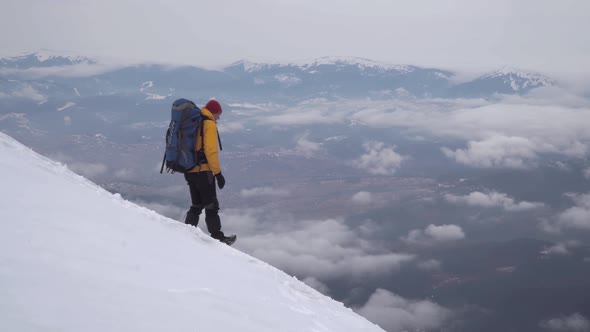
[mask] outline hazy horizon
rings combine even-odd
[[[498,1],[493,4],[463,0],[433,1],[417,4],[400,1],[377,1],[367,2],[325,0],[319,3],[314,1],[278,1],[258,0],[254,3],[244,3],[234,0],[211,2],[176,0],[165,5],[147,2],[137,3],[131,0],[88,3],[66,0],[54,2],[22,1],[11,0],[0,14],[0,19],[12,28],[0,30],[0,39],[5,53],[22,53],[43,48],[117,59],[133,62],[156,62],[196,65],[209,68],[216,68],[243,59],[283,62],[327,56],[348,56],[366,58],[381,62],[454,69],[476,73],[504,66],[554,73],[569,73],[590,72],[590,36],[581,32],[590,31],[590,23],[586,13],[590,12],[590,3],[578,1]]]

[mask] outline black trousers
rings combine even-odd
[[[212,237],[218,239],[224,237],[221,227],[221,222],[218,212],[220,208],[216,193],[216,181],[211,171],[202,171],[204,172],[185,173],[184,176],[190,190],[191,202],[192,204],[190,209],[187,213],[185,223],[190,224],[196,227],[203,209],[205,209],[205,220],[208,230]]]

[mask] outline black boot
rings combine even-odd
[[[237,236],[236,235],[226,236],[224,235],[223,237],[219,239],[222,242],[230,246],[236,242]]]
[[[221,231],[218,232],[213,234],[211,234],[211,237],[221,242],[231,246],[236,240],[237,236],[235,235],[225,236],[225,234]]]
[[[220,218],[218,213],[218,209],[205,209],[205,222],[206,220],[208,230],[213,238],[218,240],[226,244],[231,245],[236,241],[236,235],[226,236],[221,229],[221,225]]]

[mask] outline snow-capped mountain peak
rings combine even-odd
[[[257,62],[246,59],[243,59],[233,63],[228,67],[231,68],[243,68],[244,71],[250,73],[255,72],[275,66],[280,66],[280,64],[276,63],[267,63]]]
[[[0,59],[0,67],[20,69],[24,69],[36,67],[43,67],[66,66],[70,65],[93,64],[98,63],[94,60],[83,56],[74,55],[48,50],[42,50],[32,53],[27,53],[5,58]]]
[[[310,63],[304,64],[299,64],[299,66],[306,69],[322,65],[352,66],[356,66],[360,69],[365,69],[369,68],[373,69],[392,70],[403,72],[409,72],[414,71],[415,67],[406,65],[390,64],[385,63],[363,58],[357,57],[350,57],[329,56],[325,57],[321,57],[314,60]]]
[[[361,70],[369,69],[387,71],[396,71],[406,73],[414,71],[417,67],[406,65],[390,64],[363,58],[355,57],[331,56],[301,60],[286,63],[276,62],[258,62],[245,59],[236,62],[230,65],[230,67],[242,67],[245,71],[250,73],[275,68],[283,68],[287,67],[304,71],[308,71],[313,70],[320,66],[336,66],[340,67],[345,66],[351,66],[356,67]]]
[[[550,79],[540,74],[528,72],[507,66],[506,66],[484,75],[480,78],[481,80],[498,79],[503,80],[504,84],[509,84],[514,91],[518,91],[523,89],[555,85],[555,83]]]

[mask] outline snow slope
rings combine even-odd
[[[221,332],[250,331],[254,332],[299,331],[319,332],[334,331],[384,331],[349,309],[269,265],[211,239],[199,230],[164,217],[112,194],[70,171],[64,166],[40,156],[4,134],[0,133],[0,274],[0,331],[162,331]]]

